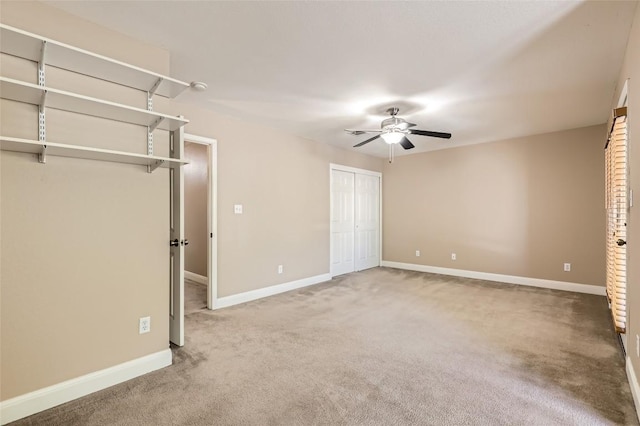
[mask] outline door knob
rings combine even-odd
[[[621,239],[618,239],[616,242],[618,246],[624,246],[626,243],[626,241]]]
[[[179,246],[180,243],[178,239],[175,239],[170,241],[170,246],[175,247]]]
[[[185,246],[189,245],[189,241],[190,240],[186,239],[182,241],[182,244]]]

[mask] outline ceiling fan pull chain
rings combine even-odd
[[[394,144],[389,144],[389,163],[393,163],[394,157]]]

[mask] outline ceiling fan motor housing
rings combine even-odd
[[[381,122],[381,128],[384,130],[391,131],[395,129],[406,130],[409,126],[407,122],[404,119],[394,116],[386,119]]]

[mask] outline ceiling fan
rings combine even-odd
[[[393,162],[393,145],[400,144],[406,150],[411,149],[415,147],[407,137],[410,134],[423,136],[427,136],[447,139],[451,138],[451,134],[449,133],[412,129],[416,124],[407,122],[407,121],[397,116],[399,109],[396,107],[387,108],[387,112],[392,117],[382,120],[380,130],[361,130],[345,129],[345,131],[353,135],[359,135],[367,133],[378,133],[377,135],[355,145],[354,148],[362,146],[381,137],[386,143],[390,145],[390,162]]]

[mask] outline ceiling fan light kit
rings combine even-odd
[[[405,137],[403,132],[392,130],[392,131],[384,133],[381,134],[382,139],[388,144],[398,144]]]
[[[359,135],[367,133],[378,133],[377,135],[355,145],[355,149],[381,137],[385,143],[389,144],[390,148],[389,162],[393,162],[393,145],[400,144],[406,150],[411,149],[415,147],[407,137],[409,134],[447,139],[451,139],[451,134],[449,133],[411,129],[417,125],[396,116],[400,110],[396,107],[392,107],[386,110],[390,115],[390,117],[381,121],[381,130],[363,130],[345,129],[345,131],[353,135]]]

